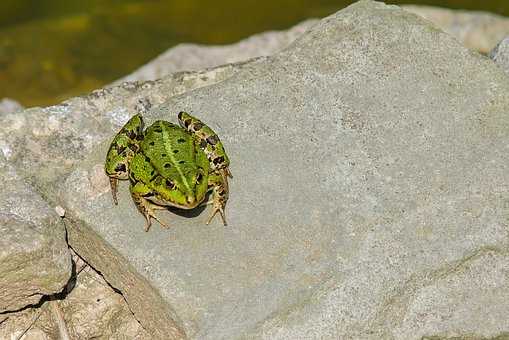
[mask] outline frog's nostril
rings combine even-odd
[[[188,196],[187,199],[186,199],[189,204],[193,204],[195,201],[195,197],[193,196]]]

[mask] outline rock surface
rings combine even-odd
[[[499,43],[490,53],[490,58],[493,60],[505,70],[505,71],[509,76],[509,36],[508,36]]]
[[[3,117],[1,123],[11,129],[1,137],[4,153],[52,204],[64,206],[70,245],[114,287],[122,292],[139,321],[157,339],[187,337],[203,339],[299,339],[320,338],[405,339],[469,337],[486,339],[507,333],[508,262],[509,162],[506,145],[509,135],[507,116],[509,80],[491,60],[469,50],[427,22],[396,7],[368,1],[362,1],[322,21],[279,54],[240,65],[227,66],[206,72],[177,75],[157,82],[126,84],[50,108],[26,110],[20,115]],[[115,131],[140,106],[149,122],[160,118],[175,121],[175,113],[184,108],[199,116],[220,134],[232,161],[231,198],[227,208],[228,228],[217,222],[204,226],[207,213],[182,215],[162,211],[159,216],[173,226],[167,231],[155,225],[149,233],[142,232],[143,219],[130,200],[126,182],[120,186],[120,206],[114,207],[102,169],[106,149]]]
[[[85,247],[84,225],[98,233],[159,290],[165,301],[175,309],[189,338],[230,340],[248,332],[247,338],[353,338],[374,339],[385,338],[418,339],[421,322],[426,324],[426,336],[495,336],[509,329],[506,313],[507,277],[491,270],[480,274],[478,268],[463,275],[459,272],[492,254],[504,267],[508,237],[508,157],[505,146],[509,131],[505,110],[508,104],[509,81],[491,61],[462,47],[457,41],[420,18],[394,7],[368,1],[363,1],[323,20],[283,52],[245,67],[223,82],[175,97],[147,114],[148,122],[158,119],[175,120],[175,113],[184,109],[196,114],[218,131],[229,152],[234,176],[228,210],[229,226],[203,224],[206,214],[194,215],[159,214],[173,226],[169,231],[154,227],[149,233],[142,233],[143,220],[132,204],[125,183],[121,187],[119,207],[112,207],[106,180],[100,171],[109,140],[99,146],[68,178],[60,196],[79,225],[69,229],[70,241],[87,258],[100,265],[102,256]],[[483,306],[489,300],[493,314],[469,313],[469,327],[461,328],[455,320],[440,325],[432,320],[435,312],[441,318],[468,313],[467,306]],[[449,300],[431,301],[429,291],[455,290]],[[92,181],[103,181],[102,190],[93,190]],[[469,302],[465,297],[473,291],[478,292]]]
[[[0,201],[2,208],[0,215],[0,266],[0,313],[18,310],[28,305],[38,303],[43,296],[50,295],[60,292],[68,281],[71,275],[71,262],[66,241],[63,223],[53,210],[40,196],[36,191],[17,174],[15,169],[0,157],[0,180],[3,186],[2,194]]]

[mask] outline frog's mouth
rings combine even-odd
[[[200,203],[201,202],[195,199],[192,200],[188,199],[188,204],[184,205],[169,201],[160,199],[160,198],[153,196],[155,197],[147,197],[147,199],[156,204],[162,206],[169,206],[188,210],[197,207]]]

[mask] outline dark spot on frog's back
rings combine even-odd
[[[215,135],[210,135],[212,136],[207,137],[207,141],[209,144],[214,145],[218,143],[219,142],[219,138]]]
[[[169,163],[165,163],[164,166],[164,168],[168,169],[171,168],[171,164]]]
[[[156,144],[154,143],[156,142],[153,141],[149,142],[150,147],[151,146],[154,146]]]
[[[134,130],[130,130],[127,132],[127,136],[132,140],[135,140],[137,136],[136,132]]]
[[[145,161],[149,163],[151,162],[151,159],[149,157],[145,156]]]
[[[224,162],[224,158],[225,157],[222,156],[218,157],[214,159],[213,158],[213,162],[216,166],[217,165]]]
[[[180,138],[176,140],[178,141],[177,142],[181,144],[185,142],[185,139],[184,138]]]
[[[194,131],[198,131],[198,130],[202,129],[203,125],[204,124],[200,122],[196,122],[193,126]]]
[[[115,171],[120,172],[125,172],[126,170],[126,165],[124,164],[119,164],[115,167]]]
[[[200,142],[200,146],[202,149],[206,148],[207,145],[207,141],[205,140],[201,140]]]

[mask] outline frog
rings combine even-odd
[[[145,129],[142,114],[138,113],[131,117],[114,137],[107,152],[104,171],[109,178],[114,205],[118,205],[117,191],[119,180],[129,180],[130,185],[129,190],[136,207],[145,219],[144,231],[149,231],[153,218],[163,227],[169,227],[155,214],[155,210],[162,210],[171,207],[182,209],[193,209],[200,205],[212,205],[212,212],[207,221],[207,226],[218,213],[226,227],[225,209],[229,196],[228,178],[232,177],[229,167],[230,162],[223,145],[217,134],[201,120],[183,111],[178,113],[178,125],[164,120],[158,120]],[[211,198],[205,202],[206,196]]]

